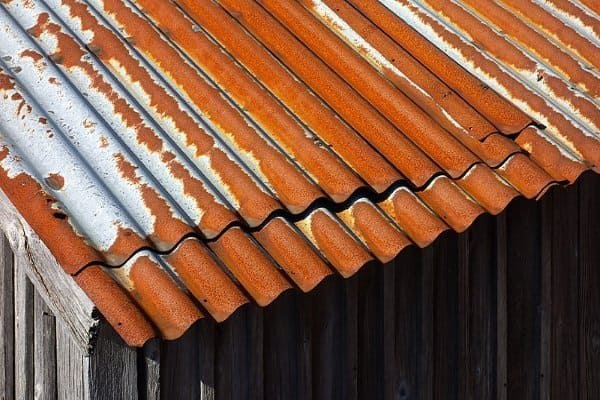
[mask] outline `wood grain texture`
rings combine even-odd
[[[200,389],[200,400],[215,400],[215,383],[216,379],[215,374],[215,347],[216,323],[208,318],[205,318],[199,321],[198,344],[199,373]]]
[[[384,367],[383,306],[383,292],[382,288],[383,276],[381,265],[373,264],[364,267],[358,274],[358,313],[360,317],[358,321],[358,398],[384,399]]]
[[[310,345],[310,326],[307,322],[306,314],[310,312],[299,300],[300,293],[289,291],[282,294],[278,300],[264,310],[264,390],[266,399],[310,399],[312,394],[310,368],[310,358],[306,347]]]
[[[435,398],[458,399],[459,374],[458,361],[459,336],[458,327],[458,271],[457,234],[452,233],[441,236],[437,242],[432,246],[434,253],[433,267],[434,281],[434,345],[433,349],[434,371],[433,389]]]
[[[125,345],[122,340],[108,323],[103,321],[100,327],[99,333],[96,345],[96,350],[93,354],[89,356],[89,391],[91,399],[102,399],[110,400],[127,399],[134,400],[138,399],[137,380],[137,353],[136,349]]]
[[[89,352],[93,344],[93,339],[98,325],[99,315],[94,305],[69,275],[65,274],[48,249],[18,212],[0,189],[0,228],[6,236],[15,255],[19,258],[26,273],[54,315],[59,316],[63,319],[64,325],[79,347]]]
[[[458,316],[459,330],[458,335],[460,343],[459,350],[459,373],[459,398],[488,399],[494,398],[496,390],[496,278],[494,228],[492,217],[486,215],[476,221],[469,230],[458,236]]]
[[[495,254],[496,258],[495,265],[497,270],[496,275],[496,336],[496,400],[507,400],[507,381],[508,377],[507,372],[507,326],[508,322],[507,309],[507,244],[506,240],[507,234],[507,230],[506,211],[496,217],[494,230],[495,234]]]
[[[37,291],[34,293],[34,305],[33,309],[34,323],[34,396],[35,400],[51,400],[57,398],[56,375],[56,321],[54,316]]]
[[[138,350],[138,390],[140,399],[149,400],[159,400],[161,391],[161,376],[160,371],[161,361],[160,354],[161,356],[160,342],[158,339],[154,339],[147,342],[144,347]]]
[[[216,382],[216,398],[225,400],[240,399],[256,400],[264,398],[263,329],[263,310],[253,304],[240,307],[228,320],[218,325],[218,338],[215,351],[217,368],[215,372]]]
[[[69,400],[74,399],[91,400],[89,388],[89,373],[90,363],[89,357],[84,356],[85,352],[76,344],[69,333],[67,328],[60,319],[57,319],[56,340],[56,350],[57,362],[56,367],[58,400]]]
[[[385,354],[394,352],[394,362],[396,366],[393,377],[391,398],[399,400],[414,400],[419,398],[420,393],[419,376],[422,351],[421,296],[421,278],[422,274],[421,259],[422,251],[416,248],[411,248],[406,250],[394,261],[393,265],[384,266],[384,268],[392,267],[395,275],[394,290],[395,299],[393,332],[394,330],[393,349],[388,347]]]
[[[206,344],[198,342],[199,330],[199,326],[197,322],[186,332],[180,340],[163,342],[161,346],[161,368],[160,372],[161,384],[161,393],[169,398],[175,398],[184,400],[189,399],[199,399],[201,390],[201,383],[199,365],[200,346]]]
[[[578,330],[579,308],[579,301],[578,226],[578,219],[572,217],[577,215],[578,205],[578,186],[572,186],[565,189],[555,190],[547,197],[547,201],[552,202],[552,215],[543,215],[543,218],[550,218],[550,226],[551,232],[545,237],[551,240],[552,255],[551,290],[551,316],[552,320],[550,349],[551,359],[550,365],[551,371],[550,389],[552,399],[579,398],[579,334]]]
[[[595,174],[587,174],[581,178],[579,186],[579,260],[580,275],[579,322],[579,377],[580,399],[585,400],[600,399],[600,380],[598,376],[600,369],[600,247],[599,243],[600,233],[600,184],[600,177]]]
[[[14,398],[14,324],[14,268],[13,255],[10,245],[4,235],[0,235],[0,341],[0,399],[4,400]]]
[[[518,199],[509,206],[507,213],[507,326],[507,398],[512,399],[537,399],[540,395],[540,320],[541,286],[540,213],[539,205],[534,202]]]
[[[34,295],[34,289],[25,272],[23,259],[18,256],[15,260],[14,291],[15,317],[14,322],[15,344],[14,348],[15,382],[15,398],[20,399],[29,399],[33,398],[34,392],[34,321],[33,315]]]

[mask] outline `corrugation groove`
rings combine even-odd
[[[408,246],[426,247],[446,230],[464,231],[483,213],[499,214],[518,195],[535,200],[556,183],[572,183],[589,168],[596,169],[600,158],[598,90],[598,15],[570,2],[527,1],[333,0],[240,1],[180,0],[157,2],[145,0],[8,0],[0,3],[0,116],[0,186],[65,269],[86,292],[127,343],[138,346],[154,336],[176,339],[200,318],[209,317],[221,322],[249,301],[265,306],[292,287],[309,292],[331,273],[349,278],[367,263],[387,263]]]

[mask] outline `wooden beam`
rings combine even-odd
[[[47,306],[42,298],[36,290],[34,296],[33,312],[34,334],[34,395],[36,400],[49,400],[56,399],[57,395],[56,378],[56,328],[55,317]]]
[[[21,266],[22,262],[20,258],[16,258],[16,266],[14,278],[14,282],[15,326],[14,330],[15,336],[15,345],[14,349],[15,355],[15,398],[20,399],[33,399],[33,377],[34,373],[33,344],[34,337],[33,316],[33,311],[34,289]]]
[[[13,254],[6,238],[0,234],[0,398],[5,399],[9,399],[14,398],[14,299],[13,295],[14,291],[14,279]]]
[[[68,333],[73,339],[76,345],[88,352],[93,349],[93,340],[97,331],[99,320],[99,314],[91,301],[69,275],[64,272],[48,249],[0,189],[0,228],[5,234],[16,257],[21,260],[20,265],[55,316],[59,316],[63,321]]]

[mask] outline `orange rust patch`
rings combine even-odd
[[[34,62],[37,62],[43,59],[43,56],[39,53],[31,49],[28,49],[21,52],[20,56],[23,57],[27,57],[31,58]]]
[[[207,311],[219,322],[224,320],[243,304],[248,303],[247,299],[211,256],[205,247],[195,239],[190,239],[185,241],[175,250],[164,259],[172,266],[186,286],[193,294]]]
[[[353,275],[364,265],[373,259],[369,253],[343,229],[341,225],[320,209],[312,214],[311,219],[310,228],[315,240],[317,247],[322,251],[329,261],[339,272],[343,277],[349,277]]]
[[[210,244],[211,247],[228,268],[258,304],[264,306],[269,304],[284,291],[292,287],[271,262],[248,237],[247,235],[238,228],[232,228],[227,231],[218,239]]]
[[[51,207],[57,201],[45,192],[38,182],[24,172],[10,179],[6,170],[0,168],[0,187],[46,245],[67,273],[75,273],[83,266],[95,261],[104,259],[99,253],[89,246],[85,239],[78,234],[70,224],[68,216]],[[6,159],[10,151],[4,146],[0,152],[0,160]]]
[[[135,300],[151,318],[163,337],[169,341],[179,337],[196,321],[202,317],[201,313],[191,300],[175,283],[169,275],[147,256],[142,256],[132,263],[129,276],[133,284],[132,294]]]
[[[142,347],[146,341],[156,336],[154,329],[143,313],[136,305],[122,288],[99,266],[90,266],[74,277],[77,283],[89,297],[98,308],[102,314],[124,340],[128,345]]]
[[[57,173],[53,173],[48,175],[45,179],[46,184],[51,188],[54,190],[61,190],[64,186],[65,181],[63,176]]]
[[[286,272],[289,277],[300,287],[300,289],[306,292],[312,289],[327,276],[331,275],[332,271],[326,266],[324,262],[302,238],[282,219],[276,218],[268,223],[264,228],[254,234],[260,243]]]

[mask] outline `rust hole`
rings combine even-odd
[[[65,220],[67,217],[67,215],[65,213],[61,212],[54,212],[53,215],[53,217],[61,220]]]

